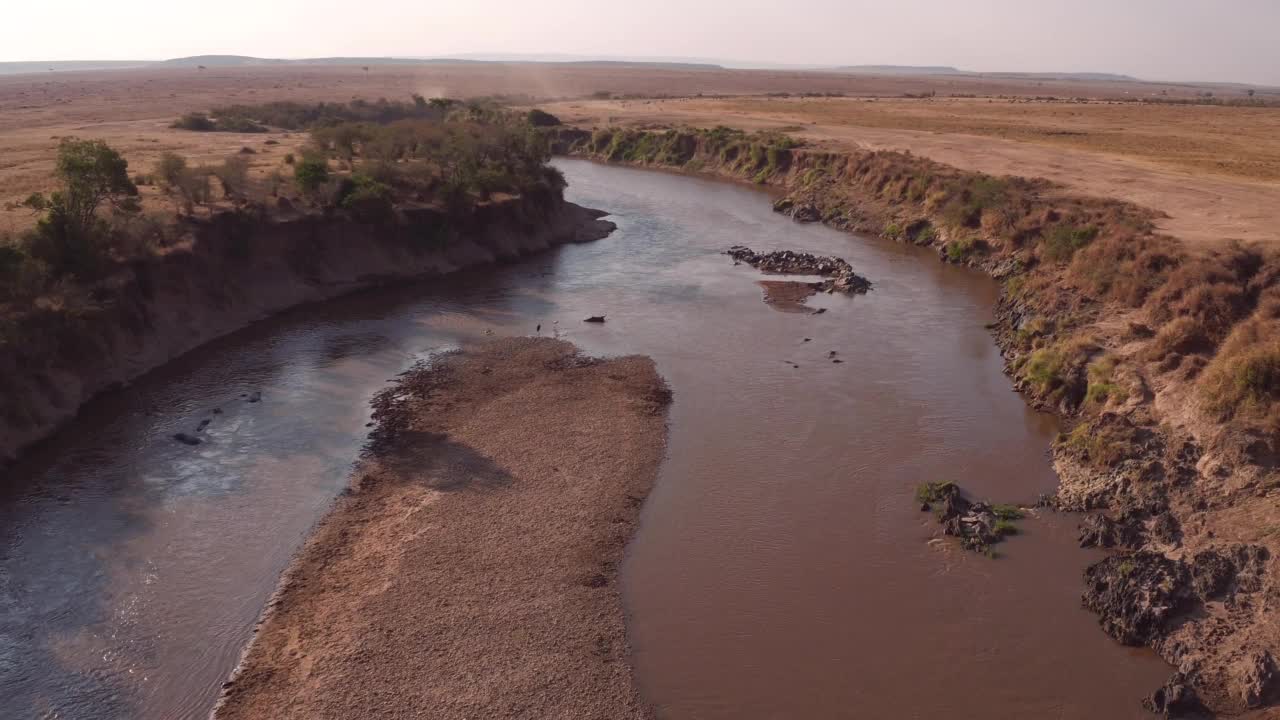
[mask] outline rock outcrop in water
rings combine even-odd
[[[993,505],[966,499],[958,485],[950,482],[925,483],[917,489],[917,498],[922,504],[922,511],[932,510],[946,535],[958,538],[964,548],[978,552],[989,552],[992,545],[1000,542],[1008,535],[1016,534],[1017,530],[1013,522],[1022,517],[1021,511],[1013,505]]]
[[[818,256],[812,254],[787,250],[764,253],[757,253],[745,246],[733,246],[726,253],[736,261],[745,263],[764,272],[778,274],[794,274],[826,276],[827,280],[810,284],[817,290],[825,292],[838,292],[846,294],[864,294],[871,289],[870,281],[854,272],[852,266],[842,258]]]

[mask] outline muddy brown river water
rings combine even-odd
[[[911,497],[918,482],[948,479],[992,500],[1030,502],[1056,484],[1046,455],[1055,424],[1028,409],[1012,389],[987,330],[997,288],[977,272],[942,265],[924,251],[786,221],[754,190],[697,179],[562,160],[573,201],[612,211],[620,230],[603,242],[564,248],[514,264],[302,308],[225,338],[92,403],[73,424],[8,471],[0,488],[0,717],[171,720],[206,717],[288,559],[341,487],[365,437],[369,397],[416,358],[486,335],[557,333],[592,354],[646,353],[673,387],[669,452],[623,572],[639,684],[664,718],[1140,718],[1139,700],[1170,672],[1154,655],[1113,644],[1079,605],[1080,570],[1096,556],[1075,548],[1073,517],[1030,518],[994,560],[930,541],[937,530]],[[760,274],[719,254],[733,244],[840,255],[876,285],[868,296],[810,298],[825,314],[784,313],[762,302]],[[208,417],[207,442],[193,449],[168,439],[177,431],[191,432]],[[606,313],[604,326],[581,322]]]

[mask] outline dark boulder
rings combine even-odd
[[[1183,717],[1202,712],[1203,707],[1189,678],[1181,673],[1176,673],[1166,684],[1144,699],[1143,704],[1146,709],[1153,713],[1167,717]]]
[[[1080,548],[1115,548],[1136,549],[1142,545],[1141,523],[1133,520],[1116,520],[1101,514],[1092,514],[1086,516],[1079,526],[1078,537]]]
[[[1109,557],[1089,567],[1085,572],[1086,588],[1081,599],[1085,607],[1099,615],[1099,624],[1106,633],[1125,645],[1145,645],[1157,636],[1169,620],[1187,608],[1194,598],[1190,574],[1184,564],[1157,553],[1145,551]]]
[[[791,216],[796,222],[805,223],[812,223],[821,221],[822,217],[821,212],[814,205],[806,203],[795,207],[791,211]]]
[[[1238,676],[1240,699],[1247,708],[1257,708],[1274,702],[1280,692],[1280,680],[1274,659],[1269,651],[1264,650],[1254,653],[1243,661],[1238,668]]]
[[[1237,544],[1197,552],[1190,560],[1190,575],[1195,594],[1203,601],[1217,600],[1232,601],[1238,593],[1256,592],[1262,588],[1262,578],[1269,555],[1267,548],[1259,545]]]

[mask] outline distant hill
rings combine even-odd
[[[1109,82],[1140,82],[1137,78],[1125,75],[1108,73],[1074,72],[978,72],[962,70],[948,66],[857,65],[831,68],[838,72],[885,75],[920,76],[954,75],[972,77],[988,77],[1008,79],[1092,81]]]
[[[936,75],[969,74],[956,68],[947,66],[912,66],[890,65],[856,65],[854,66],[841,66],[832,69],[841,72],[890,75]]]
[[[234,67],[272,65],[413,65],[443,63],[469,63],[477,61],[462,59],[447,59],[376,57],[333,57],[290,59],[267,58],[233,55],[202,55],[165,60],[150,64],[154,67]]]
[[[1042,73],[1000,72],[993,73],[974,73],[984,77],[991,77],[1017,79],[1035,79],[1058,80],[1116,82],[1143,82],[1138,78],[1120,74],[1083,72],[1073,73],[1069,72],[1061,73],[1046,72]]]
[[[131,69],[143,67],[153,64],[149,61],[140,61],[58,61],[36,62],[0,62],[0,75],[71,71],[111,70],[116,69]]]
[[[890,76],[995,78],[1000,79],[1089,82],[1144,82],[1137,78],[1122,74],[1087,72],[976,72],[949,66],[918,66],[883,64],[836,66],[810,65],[780,65],[687,57],[599,57],[563,54],[476,54],[441,57],[394,57],[342,56],[290,59],[221,54],[201,55],[160,60],[94,61],[40,61],[0,62],[0,75],[150,68],[223,68],[290,65],[343,65],[350,66],[514,63],[515,64],[571,65],[585,67],[645,68],[675,70],[706,71],[733,69],[763,69],[829,72]],[[1164,83],[1238,88],[1259,87],[1240,83],[1210,82]]]
[[[201,55],[170,59],[151,64],[152,66],[167,67],[227,67],[257,65],[283,64],[287,61],[235,55]]]
[[[149,64],[153,67],[236,67],[270,65],[413,65],[438,64],[530,63],[559,64],[586,66],[619,67],[646,67],[651,68],[716,70],[723,68],[715,64],[659,61],[602,60],[549,58],[539,60],[498,57],[488,58],[456,57],[434,58],[430,57],[414,58],[380,57],[331,57],[296,59],[279,59],[232,55],[203,55],[171,59]]]

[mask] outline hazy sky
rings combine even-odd
[[[354,55],[432,56],[465,53],[558,53],[583,55],[704,57],[772,63],[951,65],[971,70],[1070,71],[1116,72],[1154,79],[1231,80],[1280,85],[1280,0],[453,0],[32,0],[7,3],[0,18],[0,60],[155,59],[202,54],[238,54],[274,57]]]

